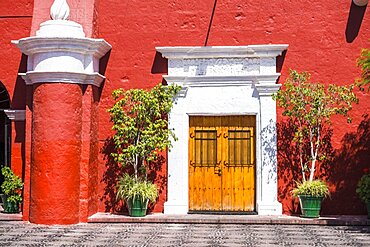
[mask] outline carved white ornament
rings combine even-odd
[[[247,60],[240,58],[215,58],[211,59],[186,59],[182,60],[178,59],[173,60],[169,60],[169,74],[175,74],[179,76],[221,76],[226,74],[239,75],[248,75],[259,74],[260,60],[252,58]]]
[[[51,7],[50,11],[50,15],[53,20],[68,20],[68,18],[70,13],[70,9],[68,5],[66,0],[55,0]]]

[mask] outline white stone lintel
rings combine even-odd
[[[49,72],[33,72],[21,73],[19,74],[25,81],[27,85],[30,85],[40,83],[69,83],[76,84],[93,85],[99,87],[105,78],[105,77],[98,73],[87,74],[85,73],[60,72],[53,72],[47,71]]]
[[[20,110],[8,109],[3,111],[5,112],[5,113],[10,120],[17,121],[24,121],[26,117],[26,111],[24,110]]]
[[[281,73],[276,73],[274,74],[268,74],[270,75],[264,74],[257,75],[229,76],[176,76],[164,75],[163,77],[167,82],[169,84],[175,84],[180,85],[186,87],[195,87],[199,86],[203,87],[208,86],[241,86],[253,84],[258,84],[268,82],[276,82]],[[279,84],[273,84],[280,86]],[[269,87],[270,85],[265,86]]]
[[[264,57],[275,57],[281,55],[283,51],[288,48],[288,44],[271,44],[269,45],[259,45],[237,46],[198,46],[162,47],[156,47],[156,51],[161,53],[164,58],[171,59],[178,59],[217,58],[241,58]]]

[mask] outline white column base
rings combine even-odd
[[[176,202],[175,202],[168,201],[164,203],[164,214],[171,214],[182,215],[186,215],[188,212],[188,205]]]
[[[258,215],[282,215],[282,204],[278,202],[266,202],[258,201],[256,207]]]

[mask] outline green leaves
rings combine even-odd
[[[123,166],[128,165],[133,166],[137,177],[140,166],[145,166],[146,163],[154,160],[158,157],[158,153],[166,149],[171,147],[171,142],[170,137],[175,138],[173,131],[168,128],[167,116],[171,109],[174,98],[181,88],[177,86],[166,86],[158,85],[149,91],[142,89],[134,89],[128,90],[118,89],[113,92],[112,96],[115,101],[113,107],[108,110],[111,116],[112,128],[115,132],[113,139],[116,148],[116,152],[112,153],[112,157]]]
[[[362,201],[366,202],[370,201],[370,174],[367,174],[362,176],[357,185],[356,191]]]
[[[315,180],[313,181],[306,181],[302,183],[297,183],[297,187],[294,189],[292,191],[293,196],[296,197],[299,195],[304,195],[316,197],[326,197],[330,195],[330,193],[328,187],[325,182],[324,182],[320,180]]]
[[[359,80],[357,85],[359,86],[362,91],[364,91],[364,87],[362,86],[368,85],[367,91],[368,90],[369,92],[370,88],[370,49],[362,49],[361,54],[361,55],[357,61],[357,65],[361,68],[361,80]]]
[[[308,169],[310,172],[309,180],[312,181],[315,170],[316,160],[323,160],[325,156],[319,154],[322,139],[321,138],[323,127],[331,124],[331,117],[335,115],[340,115],[346,117],[348,122],[352,122],[348,114],[351,109],[353,103],[358,103],[358,99],[353,90],[355,85],[344,86],[332,85],[326,86],[323,84],[310,82],[310,74],[307,72],[300,73],[294,70],[291,70],[288,78],[284,84],[283,88],[273,95],[273,99],[276,100],[278,105],[284,109],[283,115],[291,119],[297,127],[292,141],[299,147],[301,160],[302,178],[304,182],[306,180],[305,173]],[[310,143],[310,149],[304,148],[305,143]],[[309,162],[311,163],[310,167],[306,164]]]
[[[11,169],[11,168],[4,166],[1,170],[2,174],[4,178],[4,182],[1,184],[1,188],[4,194],[8,196],[7,200],[14,203],[18,203],[22,202],[21,189],[23,188],[23,184],[21,179],[16,175],[15,175]]]
[[[126,200],[131,199],[135,200],[137,198],[142,199],[140,200],[144,201],[147,199],[152,202],[155,202],[158,195],[158,193],[156,185],[150,182],[136,178],[127,174],[124,174],[118,181],[116,198],[119,200],[120,199]]]

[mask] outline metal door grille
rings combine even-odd
[[[195,160],[190,162],[190,164],[194,167],[213,167],[217,166],[217,131],[215,130],[195,130],[195,133],[193,137],[194,139],[194,156]]]
[[[254,161],[252,157],[253,138],[252,134],[250,130],[228,130],[228,163],[225,163],[225,166],[230,167],[239,167],[252,166],[254,165]]]

